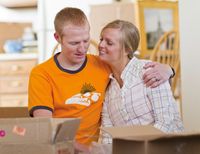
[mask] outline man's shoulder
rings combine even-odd
[[[103,64],[104,65],[108,65],[106,63],[102,61],[98,55],[95,55],[87,54],[87,59],[88,57],[89,61],[93,62],[97,62]]]
[[[100,60],[99,56],[97,55],[87,54],[87,58],[93,60]]]
[[[103,70],[107,72],[108,73],[110,73],[110,69],[108,65],[99,58],[100,57],[96,55],[92,55],[88,54],[87,56],[88,60],[88,63],[92,64],[89,66],[93,65],[91,66],[94,67],[97,69]]]
[[[34,73],[41,72],[46,70],[50,70],[52,65],[54,65],[54,62],[53,58],[49,58],[49,59],[39,64],[33,68],[31,72]]]

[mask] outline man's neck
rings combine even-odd
[[[68,62],[60,53],[57,57],[58,62],[61,67],[67,70],[75,71],[79,69],[83,64],[85,61],[85,59],[80,63],[77,64]]]

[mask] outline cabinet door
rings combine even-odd
[[[123,20],[127,20],[133,23],[137,24],[136,21],[136,16],[135,11],[136,13],[135,7],[136,7],[134,3],[111,3],[113,4],[95,5],[91,5],[90,17],[91,29],[91,38],[98,42],[99,42],[99,39],[100,33],[103,27],[108,23],[114,20],[119,19]]]
[[[18,107],[27,106],[28,104],[28,98],[27,94],[4,94],[6,95],[2,95],[0,98],[0,107]]]
[[[0,76],[6,75],[10,75],[29,74],[31,69],[36,65],[36,61],[35,59],[33,60],[12,60],[4,61],[0,62]]]
[[[0,77],[0,96],[1,94],[12,93],[26,93],[28,88],[28,76],[2,76],[4,77]]]

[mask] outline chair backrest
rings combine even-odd
[[[98,43],[94,40],[91,39],[90,41],[90,45],[87,53],[95,55],[99,55],[98,48]]]
[[[175,77],[172,80],[171,87],[174,94],[176,87],[178,78],[180,77],[180,65],[179,48],[179,39],[178,32],[174,30],[168,32],[167,32],[166,32],[163,34],[156,44],[153,50],[151,56],[150,54],[150,58],[152,61],[156,61],[161,63],[168,64],[172,67],[173,67],[176,73]]]
[[[98,43],[96,41],[92,40],[90,40],[90,45],[87,53],[95,55],[98,55]],[[60,45],[58,42],[53,49],[52,51],[52,55],[54,55],[56,53],[61,51]]]

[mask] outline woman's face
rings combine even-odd
[[[99,48],[99,55],[100,59],[107,63],[112,65],[113,64],[118,63],[121,58],[122,54],[122,47],[120,42],[121,34],[120,30],[118,29],[111,28],[107,28],[102,31],[99,45],[98,50]]]

